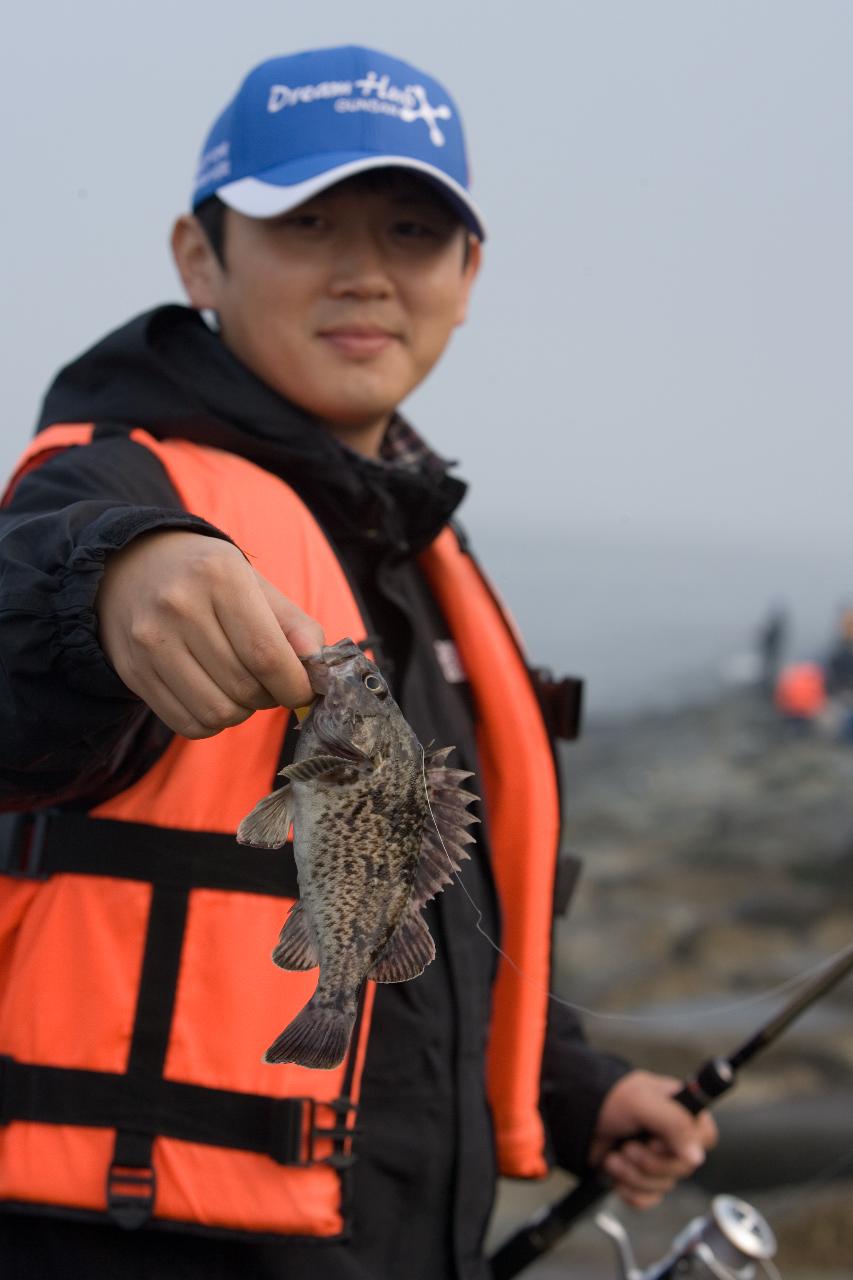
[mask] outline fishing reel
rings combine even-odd
[[[677,1235],[665,1257],[645,1269],[637,1267],[627,1231],[621,1222],[607,1211],[599,1212],[594,1219],[597,1226],[611,1239],[617,1252],[622,1280],[720,1280],[756,1280],[763,1276],[770,1280],[779,1280],[779,1273],[772,1260],[776,1252],[776,1239],[765,1219],[753,1206],[732,1196],[718,1195],[713,1199],[710,1212],[703,1217],[694,1219]]]

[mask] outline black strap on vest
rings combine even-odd
[[[163,1079],[190,892],[194,888],[217,888],[292,898],[299,896],[292,846],[270,852],[237,845],[232,835],[159,828],[58,811],[19,816],[8,831],[0,871],[39,879],[62,873],[128,878],[152,884],[152,895],[128,1067],[125,1074],[47,1067],[0,1057],[0,1124],[16,1119],[116,1128],[116,1141],[106,1187],[109,1218],[128,1229],[143,1226],[152,1214],[156,1189],[151,1154],[157,1135],[268,1154],[280,1164],[302,1166],[322,1161],[342,1170],[352,1162],[350,1147],[356,1131],[350,1120],[357,1106],[346,1096],[324,1104],[309,1098],[277,1098],[180,1083]],[[351,1089],[358,1036],[356,1027],[345,1075],[345,1095]],[[332,1125],[318,1124],[318,1108],[329,1107],[335,1116]],[[334,1151],[328,1156],[317,1156],[317,1141],[331,1139]]]
[[[177,985],[189,897],[189,888],[155,882],[151,899],[135,1017],[126,1077],[130,1087],[143,1087],[146,1080],[161,1078],[167,1049]],[[107,1180],[107,1202],[109,1215],[121,1225],[131,1229],[143,1225],[152,1214],[156,1189],[152,1153],[156,1124],[142,1124],[135,1117],[130,1123],[126,1120],[117,1126],[115,1146]]]
[[[83,813],[64,811],[46,811],[35,814],[12,815],[0,867],[7,874],[43,879],[61,872],[131,879],[179,889],[204,888],[241,891],[293,898],[299,896],[296,869],[291,844],[279,850],[266,850],[237,845],[233,835],[165,828],[108,819],[94,819]]]
[[[135,1080],[128,1075],[21,1063],[0,1055],[0,1125],[19,1120],[117,1129],[117,1140],[107,1186],[110,1215],[120,1226],[139,1227],[150,1218],[155,1189],[150,1157],[153,1134],[220,1147],[231,1147],[266,1155],[282,1165],[303,1167],[323,1161],[339,1169],[349,1166],[353,1157],[342,1149],[355,1135],[347,1117],[357,1108],[346,1096],[324,1104],[305,1097],[280,1098],[217,1089],[160,1079]],[[332,1140],[335,1149],[329,1156],[319,1157],[317,1143],[323,1139]],[[331,1126],[320,1123],[320,1108],[328,1107],[336,1118]]]
[[[318,1107],[327,1107],[341,1116],[354,1108],[344,1097],[326,1104],[304,1097],[281,1098],[211,1088],[162,1079],[136,1083],[123,1074],[22,1063],[0,1055],[0,1123],[22,1120],[93,1127],[118,1127],[132,1134],[154,1129],[163,1136],[206,1145],[232,1147],[269,1156],[279,1164],[302,1166],[317,1162],[318,1140],[335,1136],[316,1122]],[[337,1166],[340,1162],[334,1154],[327,1162]]]

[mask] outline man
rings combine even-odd
[[[554,767],[529,677],[487,585],[447,524],[465,489],[396,412],[435,364],[465,312],[480,262],[484,223],[470,195],[458,109],[436,80],[377,51],[345,47],[276,59],[255,68],[213,127],[202,153],[191,213],[177,219],[172,250],[192,308],[160,307],[111,335],[61,373],[47,396],[38,434],[11,484],[3,520],[3,791],[8,808],[42,815],[18,822],[8,844],[0,1046],[4,1057],[1,1251],[17,1274],[182,1276],[471,1278],[488,1276],[481,1248],[499,1159],[503,1172],[535,1177],[552,1159],[577,1170],[601,1160],[629,1202],[648,1205],[699,1163],[715,1132],[670,1101],[675,1084],[592,1053],[566,1009],[548,1001],[549,930],[557,827]],[[267,957],[296,886],[289,858],[236,850],[232,832],[294,750],[292,709],[312,698],[301,657],[317,650],[324,638],[368,641],[418,737],[457,748],[452,762],[476,772],[485,797],[481,837],[463,873],[467,890],[521,972],[498,961],[464,895],[453,885],[427,909],[438,957],[416,981],[368,988],[349,1059],[332,1073],[260,1063],[261,1050],[308,996],[316,976],[277,972]],[[645,1128],[654,1140],[605,1155],[615,1139]]]

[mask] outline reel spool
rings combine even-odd
[[[775,1235],[762,1215],[749,1203],[731,1196],[719,1195],[712,1202],[711,1211],[694,1251],[711,1271],[713,1262],[723,1269],[712,1273],[716,1275],[725,1274],[727,1268],[735,1275],[742,1275],[746,1265],[752,1273],[755,1268],[748,1265],[755,1262],[766,1262],[775,1256],[777,1245]]]
[[[597,1214],[595,1222],[613,1242],[618,1254],[623,1280],[673,1280],[677,1277],[695,1277],[699,1280],[754,1280],[757,1263],[765,1275],[775,1278],[778,1274],[771,1261],[778,1248],[775,1235],[762,1215],[750,1204],[733,1196],[719,1195],[712,1201],[711,1212],[702,1218],[693,1219],[675,1239],[670,1252],[660,1261],[643,1270],[636,1266],[627,1233],[619,1220],[605,1212]]]

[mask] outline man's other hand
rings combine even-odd
[[[590,1150],[590,1164],[601,1169],[614,1181],[614,1189],[631,1207],[643,1209],[657,1205],[679,1180],[690,1175],[703,1163],[706,1154],[717,1142],[717,1126],[707,1111],[694,1116],[672,1099],[682,1084],[676,1079],[636,1069],[622,1077],[607,1094],[602,1105]],[[629,1141],[617,1151],[610,1151],[615,1142],[642,1131],[651,1136],[647,1142]]]
[[[209,737],[248,718],[256,710],[278,706],[295,707],[309,703],[314,697],[301,657],[317,651],[325,640],[320,626],[253,569],[236,546],[217,538],[178,529],[145,533],[108,558],[96,601],[101,646],[120,678],[175,732],[192,739]]]

